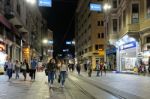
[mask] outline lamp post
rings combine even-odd
[[[109,15],[107,15],[111,8],[111,5],[109,3],[105,3],[103,7],[104,13],[105,27],[106,28],[105,31],[105,38],[106,40],[104,48],[105,46],[105,52],[104,56],[105,54],[105,59],[103,60],[107,61],[107,56],[106,51],[108,43],[108,40],[109,42],[107,35],[108,37],[108,32],[107,34],[108,30],[106,30],[108,26],[107,27],[107,22]]]

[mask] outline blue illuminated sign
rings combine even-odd
[[[39,0],[39,6],[50,7],[52,6],[52,0]]]
[[[122,45],[121,47],[120,45],[120,50],[123,50],[136,47],[136,43],[137,42],[133,41],[128,43]]]
[[[93,11],[102,11],[102,5],[97,3],[90,3],[90,10]]]

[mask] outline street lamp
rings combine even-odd
[[[110,5],[106,3],[107,4],[104,4],[103,8],[104,10],[108,10],[111,9],[111,5]]]
[[[43,41],[43,44],[47,44],[48,42],[48,40],[47,39],[43,39],[42,43]]]
[[[26,0],[26,2],[32,4],[36,4],[36,0]]]

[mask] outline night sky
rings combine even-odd
[[[47,20],[48,24],[48,28],[49,28],[53,31],[54,39],[54,56],[58,55],[56,54],[60,54],[62,53],[62,49],[66,48],[65,43],[65,41],[70,40],[72,40],[74,37],[74,27],[75,27],[74,25],[75,11],[77,4],[77,0],[53,0],[52,3],[52,7],[50,8],[40,8],[44,18]],[[70,48],[71,50],[71,47]]]

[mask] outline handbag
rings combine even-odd
[[[48,69],[45,69],[45,75],[48,76]]]
[[[61,76],[59,74],[58,79],[58,83],[60,83]]]

